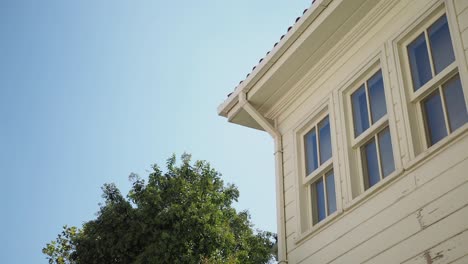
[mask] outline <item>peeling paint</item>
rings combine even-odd
[[[433,263],[432,259],[430,255],[430,252],[428,251],[427,250],[424,254],[425,260],[426,258],[426,262],[427,264],[431,264]]]
[[[425,224],[423,219],[422,212],[423,209],[419,209],[417,212],[416,216],[420,226],[423,231],[427,226]]]

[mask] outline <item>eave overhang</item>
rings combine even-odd
[[[325,54],[335,44],[342,39],[345,34],[380,0],[317,0],[290,29],[281,40],[238,86],[218,108],[218,114],[227,118],[231,122],[253,128],[263,130],[261,126],[243,109],[238,96],[244,93],[251,104],[263,114],[272,108],[279,99],[289,91],[294,83],[301,79]]]

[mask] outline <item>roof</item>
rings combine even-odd
[[[283,97],[315,67],[336,44],[340,42],[355,25],[378,3],[385,0],[314,0],[308,9],[305,9],[302,16],[297,18],[295,22],[272,48],[246,76],[218,108],[218,114],[227,118],[230,122],[257,129],[264,130],[242,107],[239,101],[239,95],[246,94],[247,99],[261,115],[268,119],[275,119],[283,107],[288,104],[283,99],[287,100],[292,97]]]
[[[291,30],[295,24],[299,22],[299,21],[309,9],[310,8],[307,8],[303,10],[302,16],[297,17],[294,24],[293,25],[288,27],[287,32],[280,37],[279,41],[274,44],[272,50],[269,50],[265,55],[265,56],[260,59],[257,65],[254,66],[250,72],[246,75],[245,79],[243,80],[241,80],[237,86],[233,89],[236,90],[244,81],[246,79],[250,76],[250,75],[264,60],[271,52],[276,46],[282,42],[284,38]],[[231,96],[233,94],[232,92],[228,94],[227,97]],[[312,6],[316,0],[312,0],[311,5]]]

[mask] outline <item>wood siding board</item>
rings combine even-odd
[[[414,175],[415,179],[417,185],[422,185],[430,181],[444,172],[448,170],[451,170],[461,163],[467,163],[468,155],[467,148],[468,150],[468,137],[465,135],[463,139],[458,141],[452,142],[448,148],[442,151],[431,158],[429,158],[423,162]]]
[[[285,206],[289,205],[291,203],[295,202],[296,196],[296,192],[294,187],[292,186],[286,190],[285,193]]]
[[[432,264],[436,264],[449,263],[457,260],[464,257],[468,252],[468,231],[465,230],[451,237],[437,245],[433,247],[422,252],[415,257],[402,263],[405,264],[427,264],[429,259]]]
[[[461,35],[462,39],[463,45],[464,50],[468,50],[468,29],[466,30],[464,30]]]
[[[458,14],[462,13],[465,9],[468,9],[468,1],[464,0],[455,0],[455,6],[457,15]]]
[[[466,183],[454,190],[447,193],[433,201],[429,204],[416,211],[377,234],[356,247],[353,250],[337,259],[336,263],[346,263],[346,261],[350,261],[352,263],[356,263],[367,257],[371,257],[372,255],[389,247],[397,244],[414,234],[449,216],[455,212],[468,205],[468,196],[465,194],[468,193],[468,183]],[[413,226],[416,222],[417,227]]]
[[[364,263],[388,263],[391,259],[393,263],[404,261],[413,255],[414,252],[423,251],[434,246],[434,238],[436,238],[440,241],[457,234],[461,231],[467,230],[468,226],[467,218],[468,220],[468,206],[466,206],[447,217],[424,229],[416,234],[375,256],[363,262]]]
[[[464,264],[468,263],[468,253],[463,256],[455,260],[448,263],[446,264]]]
[[[453,189],[468,181],[464,172],[468,171],[468,162],[460,162],[460,163],[444,173],[441,177],[436,177],[422,185],[416,190],[412,191],[415,182],[411,175],[406,175],[383,191],[362,204],[357,208],[347,214],[336,222],[320,232],[311,239],[300,245],[300,250],[295,251],[296,259],[303,260],[321,251],[328,251],[332,259],[341,253],[345,253],[351,246],[365,240],[374,234],[409,214],[413,213],[429,201],[445,194],[449,190]],[[450,149],[441,155],[453,156],[456,154]],[[376,213],[374,208],[382,208],[382,210]],[[420,168],[413,173],[417,174],[423,169]],[[325,250],[328,246],[331,250]],[[374,222],[375,226],[371,227]]]
[[[295,217],[294,217],[290,219],[286,222],[286,235],[287,237],[291,235],[296,233],[296,229],[297,225],[296,221],[297,221]]]
[[[284,188],[286,189],[293,188],[295,183],[294,184],[296,176],[295,175],[291,170],[284,178]]]
[[[376,23],[363,37],[352,41],[353,46],[325,65],[314,67],[300,82],[307,87],[295,87],[290,91],[302,89],[298,100],[294,100],[275,114],[279,130],[283,133],[283,150],[284,182],[287,246],[289,263],[358,263],[366,259],[371,263],[389,263],[395,253],[400,261],[409,261],[416,260],[430,250],[429,256],[435,256],[438,247],[447,248],[460,239],[466,239],[467,234],[461,234],[463,227],[452,229],[441,236],[430,236],[426,234],[430,228],[430,234],[442,232],[438,222],[452,221],[460,214],[455,212],[467,204],[465,192],[464,198],[459,188],[466,188],[468,165],[468,135],[464,135],[429,155],[425,151],[416,158],[425,157],[415,165],[407,127],[409,122],[404,115],[406,104],[399,78],[400,66],[394,63],[395,51],[389,39],[431,6],[444,2],[432,0],[402,0],[385,15],[385,22]],[[343,118],[339,94],[337,90],[353,69],[361,65],[366,53],[384,47],[387,58],[387,75],[394,115],[393,123],[397,132],[395,138],[401,153],[394,154],[402,161],[405,171],[379,190],[370,190],[350,201],[347,192],[349,184],[348,173],[346,154],[348,147],[344,136],[347,132]],[[333,94],[333,105],[337,151],[333,155],[339,158],[335,164],[337,173],[336,178],[342,185],[341,193],[338,197],[344,205],[344,211],[324,226],[298,242],[298,238],[304,237],[297,224],[300,216],[297,198],[298,188],[302,188],[298,165],[297,144],[294,133],[306,119],[310,119],[313,111],[329,94]],[[468,59],[468,0],[448,0],[454,2],[456,9],[450,12],[459,14],[456,18],[459,28],[459,50],[464,50]],[[399,256],[398,250],[404,245],[411,247],[411,242],[418,241],[424,237],[424,247],[415,247],[413,251],[403,248],[404,256]],[[453,261],[460,257],[459,263],[468,263],[468,259],[458,253],[452,253],[446,261]],[[439,260],[431,257],[434,262]]]
[[[460,31],[461,32],[462,32],[468,28],[468,9],[463,10],[458,16],[458,20]]]
[[[285,206],[285,216],[286,222],[295,217],[296,213],[296,205],[294,203],[288,204],[290,205]]]

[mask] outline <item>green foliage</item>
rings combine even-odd
[[[273,234],[269,232],[253,231],[248,211],[236,212],[231,204],[239,198],[239,192],[233,184],[225,186],[218,173],[205,161],[190,162],[190,155],[183,154],[181,166],[177,166],[175,155],[168,159],[165,174],[155,165],[146,182],[135,174],[129,175],[133,185],[126,199],[114,184],[105,184],[102,189],[105,202],[100,208],[96,219],[85,223],[81,230],[66,228],[58,238],[43,249],[50,263],[88,263],[126,263],[142,264],[151,263],[200,263],[205,264],[226,263],[230,264],[241,263],[268,263],[272,258],[271,250]]]
[[[50,264],[68,264],[75,263],[70,259],[70,255],[75,251],[75,245],[72,243],[77,236],[79,231],[76,227],[63,226],[63,231],[57,236],[56,240],[49,243],[42,250],[43,254],[47,255],[47,258]]]

